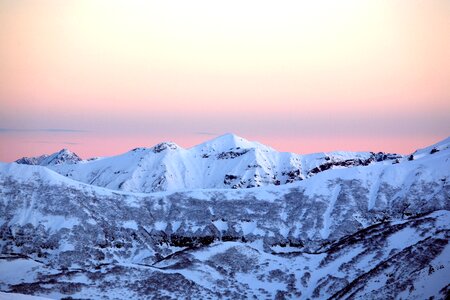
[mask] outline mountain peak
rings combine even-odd
[[[82,160],[78,155],[71,151],[65,148],[43,159],[39,164],[42,165],[56,165],[60,164],[65,163],[71,164],[76,163]]]
[[[64,148],[62,149],[56,153],[60,155],[69,154],[69,155],[74,154],[73,152],[66,148]]]
[[[225,146],[230,146],[230,148],[233,148],[241,146],[245,144],[249,144],[252,143],[243,138],[232,133],[227,133],[222,135],[221,135],[209,141],[213,143],[218,144]]]
[[[152,147],[153,152],[157,153],[162,152],[168,149],[169,150],[175,150],[180,149],[182,148],[175,143],[173,142],[161,142],[163,143],[159,143]]]
[[[19,159],[18,159],[14,162],[20,164],[33,165],[40,165],[42,161],[48,157],[50,156],[45,154],[44,155],[33,157],[23,157]]]
[[[257,142],[251,142],[246,139],[232,133],[227,133],[217,137],[213,139],[196,146],[194,148],[204,151],[212,150],[215,151],[227,151],[231,149],[241,148],[246,149],[261,148],[273,150],[269,147],[261,144]]]
[[[82,160],[79,156],[68,149],[64,148],[59,151],[54,153],[50,155],[43,155],[35,157],[24,157],[15,161],[15,162],[20,164],[37,165],[47,166],[52,165],[56,165],[64,163],[73,164],[78,162]]]

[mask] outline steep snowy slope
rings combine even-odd
[[[417,159],[431,155],[436,153],[440,151],[445,151],[449,149],[450,149],[450,137],[447,138],[435,144],[425,148],[417,150],[409,156],[406,158],[410,160],[414,159]]]
[[[110,190],[78,182],[44,167],[0,163],[0,291],[26,293],[50,297],[98,298],[103,297],[121,299],[149,297],[188,298],[271,298],[332,299],[421,298],[444,298],[449,288],[448,272],[450,265],[450,149],[447,140],[428,149],[417,151],[413,160],[405,159],[399,163],[377,163],[367,166],[329,170],[293,184],[242,190],[216,189],[140,194]],[[20,270],[19,276],[11,276],[12,270]],[[170,144],[161,147],[170,147],[177,151],[178,147]]]
[[[90,184],[117,190],[137,192],[173,191],[202,188],[229,188],[236,189],[285,184],[301,180],[330,169],[354,167],[384,161],[391,163],[402,156],[393,154],[362,152],[343,152],[321,153],[306,155],[278,152],[271,148],[256,142],[250,142],[240,137],[231,134],[227,134],[189,149],[184,149],[173,143],[162,143],[150,148],[137,148],[118,156],[87,161],[79,161],[75,159],[68,159],[66,163],[53,163],[55,159],[45,159],[33,164],[45,165],[63,175],[76,180]],[[16,161],[23,164],[32,159],[28,158]]]

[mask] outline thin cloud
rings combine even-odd
[[[74,145],[79,145],[80,143],[75,142],[59,141],[52,141],[38,140],[36,141],[26,141],[29,143],[46,144],[57,144]]]
[[[67,129],[51,128],[47,128],[45,129],[40,129],[37,131],[48,132],[81,132],[89,132],[85,130],[71,129]]]
[[[89,132],[86,130],[73,129],[53,128],[48,128],[34,129],[30,129],[10,128],[0,128],[0,133],[17,132],[42,132],[61,133],[80,133]]]
[[[195,132],[195,134],[200,135],[214,136],[218,135],[217,133],[209,132]]]

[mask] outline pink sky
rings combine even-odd
[[[69,148],[84,157],[118,154],[138,146],[150,146],[161,141],[170,140],[187,147],[227,132],[233,132],[251,140],[257,140],[280,150],[303,153],[336,150],[368,150],[407,153],[450,136],[450,2],[446,0],[350,1],[317,0],[313,1],[210,1],[203,0],[183,1],[5,1],[0,2],[0,143],[0,161],[11,161],[19,157],[54,152],[62,148]]]

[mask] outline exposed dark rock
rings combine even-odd
[[[164,151],[168,149],[171,150],[175,150],[179,148],[175,143],[169,142],[162,142],[164,143],[160,143],[154,146],[152,149],[154,153],[159,153]]]
[[[242,149],[244,150],[234,151],[232,151],[222,152],[217,155],[217,158],[220,159],[232,159],[240,156],[245,154],[250,150],[246,149]]]

